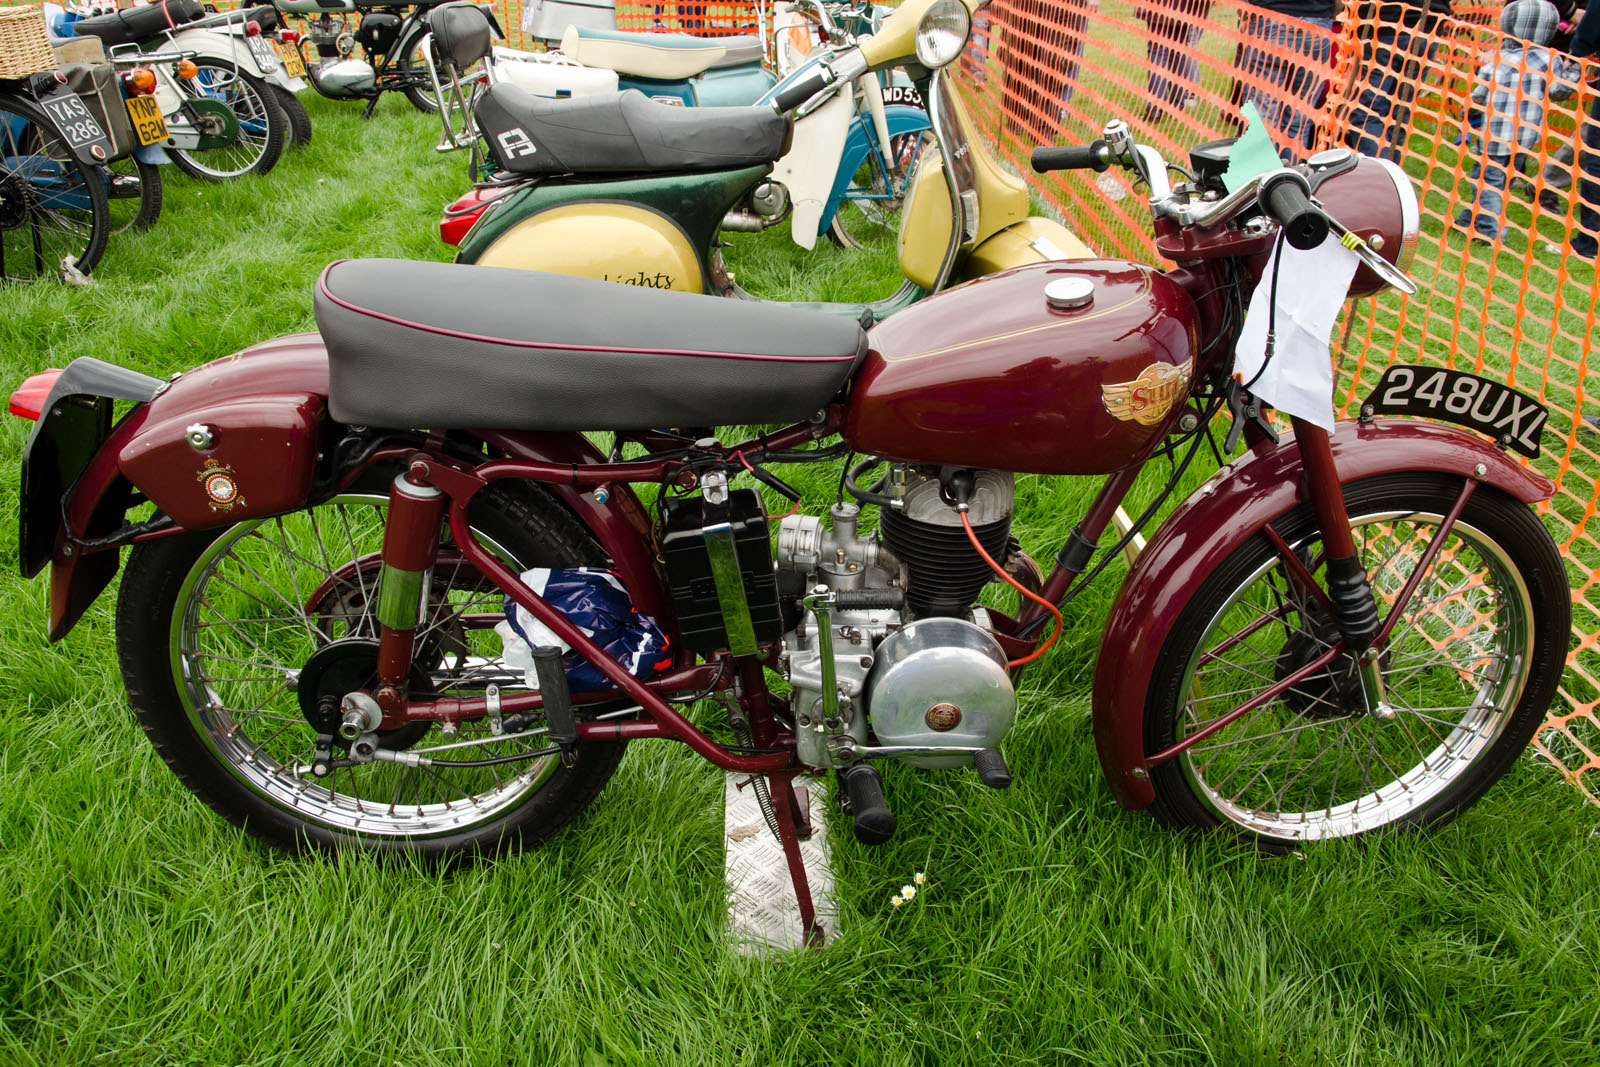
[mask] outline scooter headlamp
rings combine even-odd
[[[970,12],[962,0],[938,0],[923,16],[916,31],[915,52],[918,62],[931,70],[945,66],[957,59],[966,44],[971,26]]]

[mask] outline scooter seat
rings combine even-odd
[[[268,4],[247,8],[210,14],[195,22],[190,28],[205,28],[233,26],[237,27],[248,21],[256,21],[264,33],[272,33],[280,27],[279,16],[275,8]]]
[[[197,0],[164,0],[166,2],[122,10],[78,20],[71,24],[74,36],[96,36],[107,46],[144,41],[176,27],[201,20],[207,13]]]
[[[321,275],[314,290],[314,311],[330,360],[330,414],[343,424],[434,429],[622,430],[669,426],[798,422],[823,409],[845,384],[867,349],[866,334],[854,320],[755,302],[654,290],[538,272],[454,264],[376,259],[333,262]]]
[[[704,38],[678,33],[633,32],[569,25],[561,39],[560,50],[566,56],[583,65],[613,69],[622,75],[659,80],[676,80],[694,77],[723,64],[729,53],[725,38]]]
[[[689,172],[771,164],[787,152],[792,129],[790,119],[767,108],[754,106],[682,108],[655,103],[636,90],[568,99],[552,99],[537,96],[505,81],[491,86],[477,104],[477,121],[498,167],[521,174]]]

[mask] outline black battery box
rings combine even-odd
[[[708,505],[698,497],[666,497],[661,504],[661,532],[659,543],[685,647],[696,652],[726,650],[731,646],[707,545]],[[772,643],[782,636],[782,621],[772,553],[765,513],[758,493],[750,488],[728,492],[727,519],[757,645]]]

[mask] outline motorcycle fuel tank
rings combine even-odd
[[[1179,285],[1151,266],[1116,260],[1073,260],[1029,265],[951,289],[903,311],[872,329],[870,350],[850,389],[842,435],[854,451],[910,462],[955,464],[1030,473],[1080,475],[1110,473],[1146,456],[1183,408],[1196,369],[1197,319],[1192,301]]]

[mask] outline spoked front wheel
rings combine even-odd
[[[1153,770],[1157,817],[1174,826],[1229,827],[1268,851],[1305,841],[1444,822],[1467,808],[1513,765],[1547,712],[1564,664],[1570,629],[1570,594],[1561,557],[1534,511],[1490,486],[1479,486],[1425,572],[1380,658],[1392,719],[1366,713],[1354,664],[1343,656]],[[1146,751],[1153,755],[1204,728],[1308,664],[1340,640],[1328,612],[1290,578],[1285,562],[1263,534],[1243,543],[1210,574],[1171,630],[1152,678],[1145,719]],[[1386,619],[1454,503],[1461,481],[1421,473],[1376,477],[1345,488],[1356,544]],[[1321,580],[1322,545],[1308,506],[1275,520],[1274,527]]]
[[[327,734],[341,693],[371,690],[375,681],[378,577],[387,496],[386,483],[376,479],[370,487],[293,514],[135,546],[129,557],[117,608],[118,656],[134,710],[155,747],[186,786],[221,815],[269,844],[291,850],[349,845],[446,857],[541,841],[577,816],[608,780],[622,756],[624,743],[580,745],[571,767],[549,754],[543,725],[501,734],[480,717],[448,731],[433,723],[414,722],[378,732],[376,757],[361,761],[354,745],[333,749],[331,774],[318,774],[318,734]],[[504,617],[502,594],[455,551],[446,536],[434,567],[414,657],[411,693],[481,700],[491,684],[510,695],[527,689],[522,671],[505,664],[495,624]],[[599,551],[579,525],[541,493],[491,488],[475,497],[471,520],[478,538],[516,570],[596,563]]]
[[[847,187],[830,223],[829,236],[844,248],[889,248],[896,239],[908,184],[918,162],[929,152],[937,149],[937,142],[929,130],[902,133],[890,139],[892,167],[887,167],[874,144]]]

